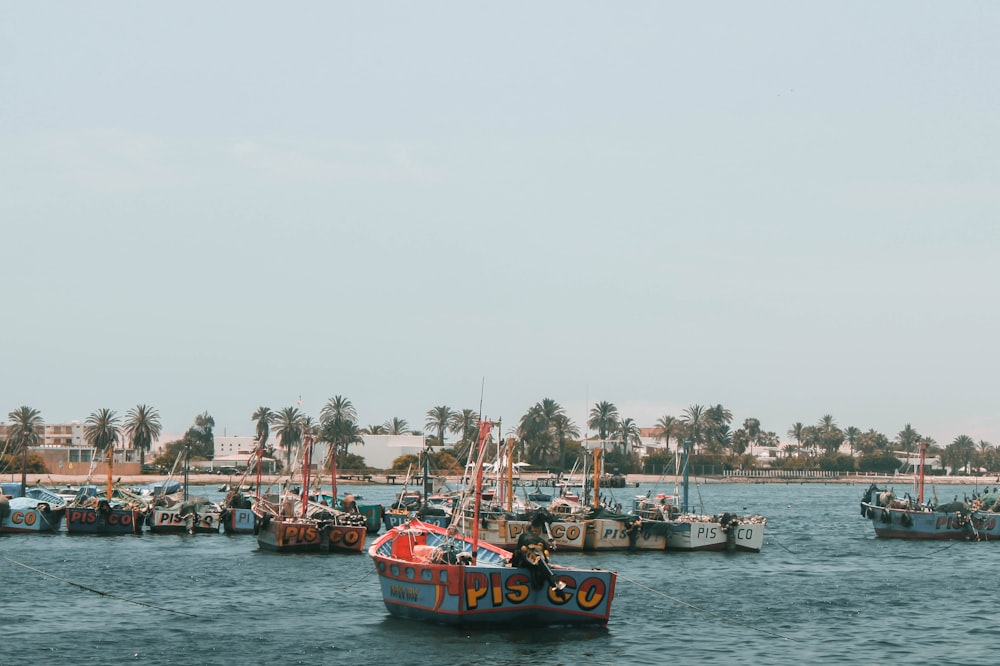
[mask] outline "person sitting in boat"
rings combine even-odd
[[[566,584],[558,580],[549,566],[549,552],[553,544],[541,536],[550,517],[545,511],[539,511],[533,517],[527,529],[520,534],[511,561],[512,566],[530,569],[532,585],[537,588],[542,587],[547,581],[553,589],[562,590]]]
[[[346,494],[341,502],[341,510],[347,513],[359,514],[360,511],[357,506],[354,496],[351,494]]]

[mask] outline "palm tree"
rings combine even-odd
[[[151,448],[152,442],[160,436],[162,428],[159,415],[155,409],[144,404],[140,404],[127,412],[124,427],[124,431],[134,449],[138,449],[140,453],[140,465],[145,466],[145,453]]]
[[[394,417],[383,425],[387,434],[394,435],[402,435],[409,434],[410,430],[407,421],[399,417]]]
[[[721,405],[722,404],[718,404],[707,409],[705,413],[707,423],[706,432],[706,436],[707,444],[717,451],[728,448],[728,444],[730,439],[729,430],[729,426],[733,417],[732,412]]]
[[[373,435],[384,435],[388,434],[387,429],[385,424],[373,424],[367,426],[361,430],[362,434]]]
[[[957,471],[963,467],[971,472],[971,463],[972,457],[976,449],[976,445],[973,439],[967,435],[960,435],[954,439],[952,443],[946,448],[947,457],[951,461],[953,472]]]
[[[286,407],[277,414],[274,422],[280,448],[284,449],[286,470],[290,470],[291,464],[292,449],[301,443],[303,434],[303,424],[304,414],[296,407]]]
[[[844,431],[845,439],[849,443],[851,455],[853,457],[855,453],[855,448],[861,435],[860,429],[854,426],[850,426]]]
[[[454,414],[450,407],[442,405],[433,408],[426,413],[425,428],[437,432],[438,446],[444,446],[444,435]]]
[[[88,416],[84,424],[84,437],[90,446],[103,453],[113,453],[113,447],[119,441],[121,433],[121,423],[114,411],[102,408]]]
[[[545,406],[540,402],[532,406],[520,419],[517,434],[521,444],[524,449],[529,460],[535,465],[544,465],[549,458],[556,454],[554,438],[549,428],[549,419],[545,412]]]
[[[19,451],[22,456],[22,465],[21,488],[23,494],[26,488],[27,460],[29,446],[36,445],[39,438],[38,431],[45,426],[39,410],[26,406],[22,406],[8,414],[11,424],[8,430],[8,443],[15,447],[15,451]]]
[[[667,451],[669,451],[669,444],[671,437],[680,441],[680,437],[683,430],[682,425],[675,416],[665,415],[656,422],[657,433],[655,438],[659,441],[663,441]]]
[[[277,420],[277,414],[268,407],[260,405],[251,417],[256,423],[256,437],[259,449],[264,452],[270,434],[270,426]]]
[[[635,446],[641,446],[641,430],[631,417],[620,420],[617,427],[617,433],[621,438],[622,448],[622,453],[629,456]]]
[[[322,409],[320,415],[321,422],[338,421],[348,421],[356,422],[357,418],[357,412],[350,400],[343,396],[338,395],[329,399]]]
[[[791,426],[787,432],[788,436],[793,438],[796,442],[796,448],[801,450],[805,435],[805,430],[806,426],[800,422],[796,422]]]
[[[331,445],[331,450],[335,456],[340,457],[346,453],[350,444],[363,443],[362,431],[357,424],[357,412],[350,400],[343,396],[338,395],[328,400],[321,412],[321,433],[320,438]]]
[[[456,457],[464,466],[468,461],[469,455],[476,440],[478,433],[479,414],[473,409],[463,409],[462,411],[453,413],[449,420],[449,430],[459,436],[459,441],[455,446]]]
[[[107,464],[107,493],[110,500],[112,491],[112,473],[114,449],[115,445],[119,440],[121,435],[121,427],[120,420],[113,410],[102,408],[88,416],[84,424],[84,438],[96,451],[105,453]]]
[[[596,404],[590,412],[587,426],[596,430],[599,438],[603,444],[615,430],[618,424],[618,409],[614,404],[606,401],[603,401]]]
[[[685,409],[684,415],[681,418],[681,422],[685,425],[688,437],[692,443],[695,449],[706,440],[705,431],[708,426],[705,408],[701,405],[692,405]]]
[[[580,436],[579,430],[570,418],[563,412],[561,411],[552,418],[551,427],[555,434],[559,444],[559,459],[560,471],[564,471],[566,467],[566,458],[567,439],[571,437],[576,438]]]
[[[909,453],[913,452],[920,439],[919,433],[912,428],[910,424],[907,423],[901,431],[897,435],[897,440],[900,446],[905,452]]]
[[[751,417],[744,420],[743,426],[750,448],[751,456],[753,453],[753,446],[758,443],[762,435],[762,431],[759,419]]]
[[[837,425],[832,415],[824,415],[817,424],[819,442],[825,453],[830,454],[836,453],[844,440],[844,434]]]

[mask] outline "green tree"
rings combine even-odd
[[[89,445],[110,459],[113,454],[114,445],[119,442],[121,434],[121,421],[113,410],[102,408],[89,415],[85,421],[83,431],[85,439]]]
[[[552,419],[550,426],[554,433],[558,442],[559,460],[559,471],[565,471],[567,458],[568,446],[570,438],[579,438],[580,434],[579,430],[570,418],[561,409]]]
[[[618,424],[619,415],[617,407],[612,403],[605,401],[597,403],[590,411],[587,427],[595,429],[603,445],[615,431]]]
[[[796,442],[795,449],[798,450],[802,448],[804,441],[806,426],[800,422],[796,422],[791,426],[787,432],[788,436],[793,438]]]
[[[333,454],[337,456],[338,467],[343,456],[347,454],[349,445],[364,442],[361,430],[357,422],[357,412],[351,401],[342,395],[338,395],[329,399],[321,411],[321,418],[320,439],[330,444]]]
[[[291,471],[292,451],[301,444],[303,436],[303,424],[304,414],[296,407],[291,407],[282,408],[275,419],[274,424],[279,446],[285,453],[285,471]]]
[[[144,404],[140,404],[127,412],[124,424],[124,431],[133,449],[138,449],[140,453],[140,465],[145,466],[145,454],[151,448],[153,441],[160,436],[162,429],[159,414],[155,409]]]
[[[410,433],[408,422],[406,420],[399,417],[394,417],[383,425],[387,434],[392,435],[405,435]]]
[[[684,429],[683,425],[675,416],[666,415],[661,417],[656,423],[657,433],[655,439],[663,442],[667,452],[670,448],[670,439],[673,438],[680,444]]]
[[[921,436],[908,422],[901,431],[897,435],[896,440],[902,450],[908,453],[913,453],[920,440]]]
[[[705,408],[701,405],[692,405],[685,409],[681,421],[685,427],[687,435],[693,445],[695,450],[706,441],[705,431],[708,426],[708,420],[705,412]]]
[[[20,454],[22,463],[21,467],[22,471],[21,484],[23,493],[27,483],[26,476],[29,465],[29,448],[36,445],[40,437],[39,431],[43,430],[44,423],[39,410],[26,406],[22,406],[8,414],[8,418],[11,422],[8,432],[8,444],[13,446],[13,452]]]
[[[204,412],[195,416],[194,425],[189,428],[185,434],[183,440],[189,451],[191,459],[199,459],[210,460],[214,458],[214,430],[215,422],[213,417],[208,412]]]
[[[478,434],[478,425],[480,417],[477,411],[470,409],[463,409],[462,411],[453,413],[449,420],[449,430],[459,436],[459,440],[454,447],[457,460],[463,465],[469,461],[472,448],[476,441]]]
[[[448,431],[450,422],[454,414],[453,410],[449,406],[441,405],[431,409],[426,413],[425,428],[436,433],[437,446],[445,446],[445,433]]]
[[[851,456],[853,457],[859,440],[861,435],[860,429],[854,426],[849,426],[844,432],[845,439],[849,443]]]
[[[261,451],[267,451],[266,446],[270,436],[270,429],[277,419],[277,414],[266,406],[259,406],[252,416],[252,420],[255,421],[255,428],[257,444]]]
[[[720,403],[705,410],[706,423],[705,433],[706,439],[706,444],[711,452],[718,454],[728,449],[731,436],[729,427],[733,417],[732,412],[721,405]]]
[[[971,462],[976,450],[976,445],[973,439],[967,435],[960,435],[953,440],[945,449],[943,458],[947,465],[952,468],[952,473],[957,474],[960,470],[965,469],[971,471]]]

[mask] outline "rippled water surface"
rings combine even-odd
[[[550,629],[507,631],[461,630],[393,619],[386,613],[368,555],[285,555],[259,551],[253,535],[146,535],[129,537],[0,535],[0,666],[29,663],[246,664],[510,664],[801,663],[992,663],[996,577],[991,565],[1000,557],[1000,543],[880,541],[858,511],[863,486],[834,484],[710,484],[691,489],[691,502],[710,513],[726,510],[757,512],[769,517],[764,549],[760,554],[673,554],[649,553],[555,554],[558,563],[616,569],[620,575],[608,629]],[[395,487],[357,487],[365,502],[390,503]],[[636,492],[673,490],[648,486],[614,491],[615,499],[625,505]],[[941,495],[963,494],[972,488],[940,487]]]

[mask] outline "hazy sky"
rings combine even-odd
[[[38,408],[48,423],[82,419],[101,407],[123,413],[141,402],[158,408],[167,432],[182,432],[205,410],[227,434],[252,434],[255,408],[296,406],[314,417],[334,394],[352,400],[362,426],[401,416],[419,429],[434,405],[477,409],[508,427],[543,397],[558,400],[582,429],[589,405],[606,399],[643,427],[694,404],[723,404],[734,413],[734,429],[750,416],[785,439],[790,425],[833,415],[837,424],[896,435],[907,423],[944,445],[962,433],[999,444],[1000,242],[1000,4],[988,2],[574,2],[0,3],[0,282],[3,286],[0,418],[23,404]]]

